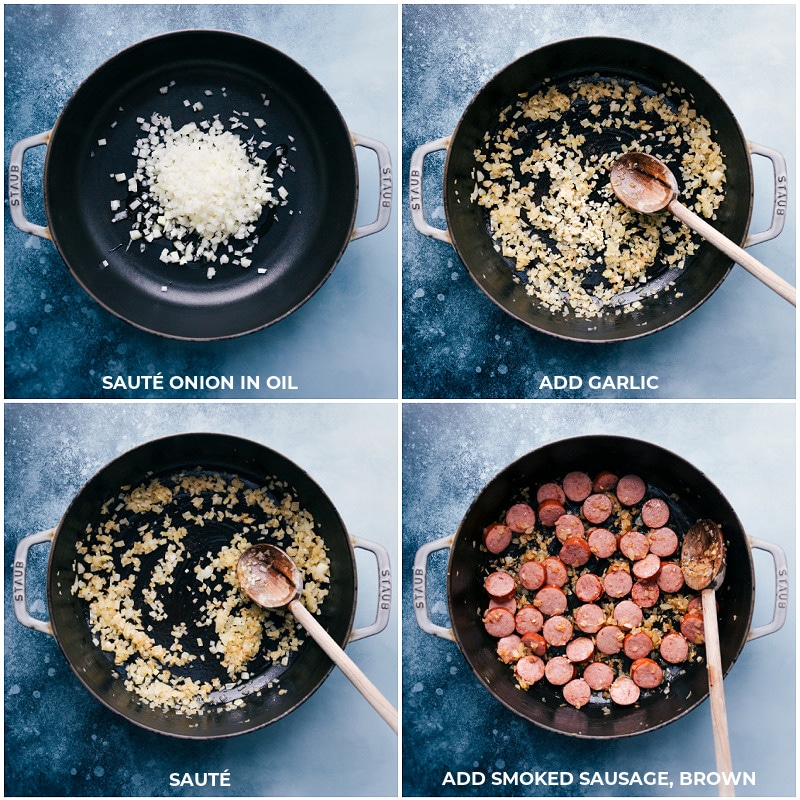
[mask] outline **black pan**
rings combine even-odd
[[[126,690],[112,656],[99,650],[89,626],[85,604],[70,592],[75,578],[76,542],[84,537],[87,524],[98,519],[102,504],[119,493],[121,486],[136,485],[152,475],[166,477],[189,468],[232,473],[261,487],[268,475],[286,482],[301,505],[313,514],[317,532],[324,538],[330,561],[330,592],[317,619],[341,647],[350,641],[356,604],[357,580],[353,545],[340,516],[321,488],[300,468],[280,454],[251,441],[221,434],[191,433],[154,440],[127,452],[101,469],[77,494],[54,532],[49,558],[46,591],[50,623],[49,627],[76,676],[93,695],[114,712],[149,730],[178,737],[200,739],[232,736],[258,729],[287,715],[312,695],[332,670],[332,662],[309,636],[284,667],[267,667],[238,682],[225,696],[215,695],[203,715],[184,716],[171,711],[150,709],[133,693]],[[193,608],[181,586],[192,584],[192,555],[175,575],[175,589],[165,606],[170,619],[162,626],[193,618]],[[221,546],[231,540],[230,522],[189,531],[187,551],[198,556],[206,552],[208,541]],[[14,559],[23,575],[15,602],[24,612],[24,557]],[[274,678],[285,693],[263,689],[258,697],[255,690]],[[225,702],[240,697],[245,701],[240,707],[224,709]],[[199,680],[211,679],[212,674],[201,674],[204,666],[194,662]],[[189,634],[181,642],[187,649],[198,650]],[[47,623],[37,622],[36,628],[48,630]]]
[[[561,479],[568,471],[579,470],[595,474],[605,469],[621,475],[635,472],[646,480],[649,492],[667,500],[671,509],[670,527],[682,536],[693,522],[706,517],[721,523],[728,549],[725,583],[717,592],[723,673],[728,674],[747,640],[774,630],[750,632],[755,595],[754,570],[749,541],[733,508],[704,474],[680,457],[656,445],[633,439],[610,436],[586,436],[550,443],[526,455],[504,469],[483,488],[466,513],[452,541],[447,580],[448,606],[453,635],[475,675],[493,696],[514,713],[546,729],[576,737],[602,739],[631,736],[661,727],[687,714],[708,696],[708,679],[704,665],[689,665],[683,674],[670,675],[670,693],[645,693],[635,706],[589,704],[578,710],[566,704],[560,689],[542,680],[527,692],[516,689],[513,670],[496,658],[496,641],[486,633],[478,610],[487,607],[483,581],[495,556],[479,549],[485,526],[502,519],[505,511],[528,491],[545,482]],[[414,594],[422,627],[429,629],[421,588]],[[428,630],[445,636],[446,628]],[[415,586],[425,582],[415,575]]]
[[[358,198],[358,175],[353,136],[324,88],[301,66],[277,50],[255,39],[222,31],[179,31],[151,38],[127,48],[102,65],[81,84],[62,111],[49,137],[44,172],[44,200],[50,237],[79,284],[103,307],[141,329],[171,337],[194,340],[221,339],[251,332],[283,319],[311,297],[332,272],[353,235]],[[131,150],[142,133],[137,118],[148,120],[154,112],[171,117],[175,131],[186,123],[218,115],[225,124],[234,110],[264,119],[278,140],[263,155],[275,158],[275,147],[286,148],[292,169],[280,180],[289,192],[289,206],[261,215],[259,240],[248,268],[217,265],[213,280],[206,278],[206,263],[167,266],[158,259],[164,242],[157,240],[142,253],[137,242],[127,247],[129,223],[112,223],[111,200],[120,197],[120,187],[108,176],[118,173],[132,174],[136,166]],[[19,205],[12,164],[10,183],[11,206]],[[185,99],[203,102],[199,113],[183,104]],[[252,134],[236,130],[244,139]]]
[[[481,147],[485,134],[496,129],[500,111],[513,103],[521,92],[537,92],[546,82],[559,86],[573,80],[595,76],[632,81],[654,92],[671,82],[689,92],[699,113],[708,118],[727,163],[725,197],[713,225],[731,240],[743,244],[747,234],[752,208],[753,179],[750,148],[730,108],[708,82],[692,68],[671,55],[643,43],[604,37],[589,37],[558,42],[535,50],[510,64],[489,81],[470,102],[446,146],[444,173],[444,204],[449,238],[463,263],[482,291],[505,312],[533,328],[564,339],[588,342],[608,342],[637,338],[674,324],[702,304],[722,282],[732,267],[732,261],[705,241],[694,255],[688,257],[683,271],[676,276],[677,290],[664,291],[665,270],[655,264],[641,293],[642,309],[616,315],[613,309],[602,316],[583,320],[572,313],[551,312],[534,302],[515,275],[513,263],[496,252],[484,210],[468,200],[475,165],[474,152]],[[591,144],[594,148],[614,147],[613,135],[605,136]],[[653,154],[671,156],[669,149],[661,153],[665,144],[653,143]]]

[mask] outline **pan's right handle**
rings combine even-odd
[[[377,216],[374,222],[353,229],[351,236],[351,241],[383,230],[388,224],[391,213],[393,186],[393,176],[390,151],[388,147],[380,141],[357,134],[351,133],[354,145],[363,147],[374,151],[378,160],[379,182],[379,203]]]
[[[769,228],[762,232],[748,235],[744,243],[744,247],[749,247],[776,238],[782,231],[785,224],[788,196],[788,176],[785,158],[780,152],[772,148],[749,141],[748,146],[751,154],[765,157],[772,163],[774,180],[774,193],[772,215]]]
[[[786,621],[788,610],[788,593],[789,589],[788,576],[788,562],[784,550],[779,546],[767,541],[748,536],[749,543],[751,547],[769,552],[773,558],[775,573],[775,602],[772,620],[768,623],[750,630],[747,639],[749,641],[774,633],[782,627]]]
[[[8,190],[9,206],[12,221],[17,228],[26,233],[47,239],[51,239],[48,227],[29,222],[25,216],[22,195],[22,175],[24,155],[27,150],[37,146],[45,145],[49,143],[52,131],[48,131],[23,139],[16,143],[12,149],[9,162]]]
[[[53,631],[49,621],[40,620],[30,615],[27,608],[26,585],[27,559],[30,548],[35,545],[52,542],[55,534],[55,529],[27,536],[18,543],[15,553],[13,571],[13,601],[15,614],[19,622],[25,626],[47,634],[53,635]]]
[[[419,146],[413,153],[410,162],[409,197],[412,223],[418,232],[429,237],[451,244],[452,242],[449,231],[431,226],[425,219],[423,200],[423,179],[424,159],[429,154],[441,150],[446,150],[450,144],[450,137],[444,137]]]
[[[422,545],[415,555],[413,581],[414,608],[417,622],[420,628],[425,632],[451,641],[455,641],[453,629],[435,624],[431,621],[428,613],[426,577],[428,556],[433,552],[445,549],[451,549],[454,541],[454,536],[452,535]]]
[[[387,627],[390,617],[392,589],[392,578],[389,554],[387,549],[381,544],[357,537],[352,535],[351,540],[354,547],[369,551],[375,556],[379,584],[377,609],[374,621],[369,625],[352,630],[348,643],[382,632]]]

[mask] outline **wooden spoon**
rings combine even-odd
[[[726,549],[721,527],[711,520],[701,520],[693,525],[686,534],[681,551],[681,566],[686,584],[694,590],[701,590],[707,667],[716,758],[717,772],[730,775],[732,767],[723,682],[715,592],[724,582]],[[733,787],[721,780],[719,787],[719,796],[734,796]]]
[[[237,576],[245,593],[260,606],[271,610],[287,606],[289,610],[323,650],[362,694],[394,731],[398,732],[398,714],[393,707],[298,599],[303,587],[302,576],[297,566],[285,551],[271,544],[258,544],[251,547],[242,554],[237,565]]]
[[[611,171],[610,183],[615,193],[626,207],[644,214],[654,214],[666,209],[720,250],[796,307],[796,289],[677,200],[678,186],[675,177],[667,165],[653,155],[632,151],[618,158]]]

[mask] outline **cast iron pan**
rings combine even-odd
[[[76,555],[75,542],[84,538],[86,525],[99,517],[102,504],[118,494],[121,486],[135,485],[152,475],[165,477],[188,468],[233,473],[261,487],[266,476],[276,476],[292,487],[301,505],[313,514],[317,532],[324,538],[330,560],[330,591],[317,618],[339,645],[344,646],[350,636],[355,610],[357,584],[354,551],[343,522],[325,492],[301,469],[280,454],[254,442],[221,434],[193,433],[162,438],[137,447],[108,464],[81,489],[63,516],[52,543],[48,565],[47,596],[51,627],[57,641],[75,674],[89,691],[105,705],[137,725],[164,734],[187,738],[216,738],[245,733],[269,724],[292,712],[318,688],[332,669],[332,662],[308,635],[287,666],[254,671],[249,680],[238,680],[236,687],[201,715],[184,716],[168,710],[152,710],[124,686],[112,658],[93,642],[85,604],[71,593]],[[183,588],[191,582],[192,564],[188,558],[183,577],[176,575],[175,589],[165,607],[172,620],[189,619],[190,626],[194,607]],[[188,533],[189,552],[203,554],[209,547],[231,540],[229,527],[212,525]],[[276,677],[285,693],[264,689],[259,697],[253,690]],[[225,701],[240,696],[245,702],[240,708],[224,709]],[[195,635],[186,635],[181,641],[185,648],[196,651]],[[211,676],[200,674],[201,681]]]
[[[683,675],[672,675],[669,695],[658,692],[644,693],[636,706],[602,706],[590,704],[578,710],[566,704],[560,689],[542,680],[526,692],[516,688],[512,669],[498,660],[495,650],[497,642],[485,632],[478,609],[486,609],[486,595],[482,584],[490,561],[496,558],[478,549],[485,526],[501,519],[508,508],[521,497],[521,492],[552,480],[560,480],[568,471],[581,470],[593,474],[607,469],[619,475],[638,473],[648,483],[648,491],[667,500],[672,513],[670,525],[681,537],[691,524],[701,518],[709,518],[721,523],[728,549],[726,579],[717,593],[722,664],[725,675],[730,670],[748,637],[754,602],[754,575],[752,558],[744,530],[732,507],[704,474],[678,456],[658,446],[638,440],[609,436],[586,436],[554,442],[523,456],[492,479],[474,500],[457,531],[450,558],[447,587],[450,619],[457,643],[478,679],[505,707],[536,724],[560,733],[588,738],[612,738],[629,736],[658,728],[688,713],[708,696],[708,681],[705,665],[688,665]],[[597,560],[592,556],[588,568]]]
[[[312,296],[331,273],[349,241],[357,209],[358,181],[354,148],[346,124],[326,91],[305,69],[273,47],[240,35],[217,31],[180,31],[149,39],[120,52],[88,77],[68,102],[53,129],[44,169],[44,201],[51,235],[60,254],[81,286],[106,309],[142,329],[175,338],[201,340],[227,338],[256,330],[284,318]],[[129,225],[111,222],[110,200],[120,197],[120,188],[109,175],[120,172],[132,175],[136,164],[131,149],[142,134],[136,118],[150,119],[153,112],[170,116],[175,130],[187,122],[210,118],[217,113],[225,124],[234,110],[265,119],[277,145],[287,148],[292,169],[281,180],[289,192],[289,206],[277,209],[278,221],[262,215],[262,234],[249,268],[216,265],[217,274],[209,281],[205,265],[167,266],[157,259],[163,246],[157,240],[140,253],[137,241],[126,249]],[[184,105],[184,99],[203,102],[203,111],[195,112]],[[165,95],[159,89],[174,82]]]
[[[752,168],[747,143],[728,105],[700,74],[671,55],[641,43],[619,39],[596,37],[563,41],[537,49],[507,66],[482,88],[467,107],[454,132],[447,153],[444,172],[444,198],[447,223],[453,245],[476,283],[500,308],[531,327],[562,338],[590,342],[618,341],[640,337],[675,323],[703,303],[721,283],[732,267],[731,260],[706,242],[687,262],[677,281],[677,291],[659,291],[656,297],[646,293],[661,287],[661,275],[655,269],[642,293],[642,309],[625,314],[607,313],[589,320],[546,310],[535,303],[515,277],[513,263],[496,252],[483,210],[468,200],[468,187],[473,186],[474,151],[481,146],[484,135],[497,127],[500,111],[516,101],[519,92],[537,92],[546,82],[558,86],[574,79],[587,79],[595,76],[633,81],[651,91],[661,91],[663,84],[673,83],[691,93],[696,109],[708,119],[727,162],[725,197],[713,225],[734,242],[742,243],[747,233],[752,205]],[[610,142],[589,142],[595,148],[614,145]],[[658,155],[665,144],[654,143],[653,152]]]

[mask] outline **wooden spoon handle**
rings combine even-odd
[[[674,198],[667,207],[672,213],[688,226],[700,234],[708,241],[743,267],[769,287],[796,307],[796,289],[790,284],[751,255],[722,234],[708,223]]]
[[[396,710],[352,660],[327,632],[317,620],[302,604],[299,600],[295,599],[289,603],[289,609],[300,623],[366,699],[395,732],[398,733],[398,715]]]
[[[702,599],[707,667],[717,770],[721,774],[728,775],[732,774],[732,766],[723,683],[723,675],[720,649],[715,592],[713,589],[703,589]],[[726,785],[723,779],[719,784],[719,796],[734,797],[733,785]]]

